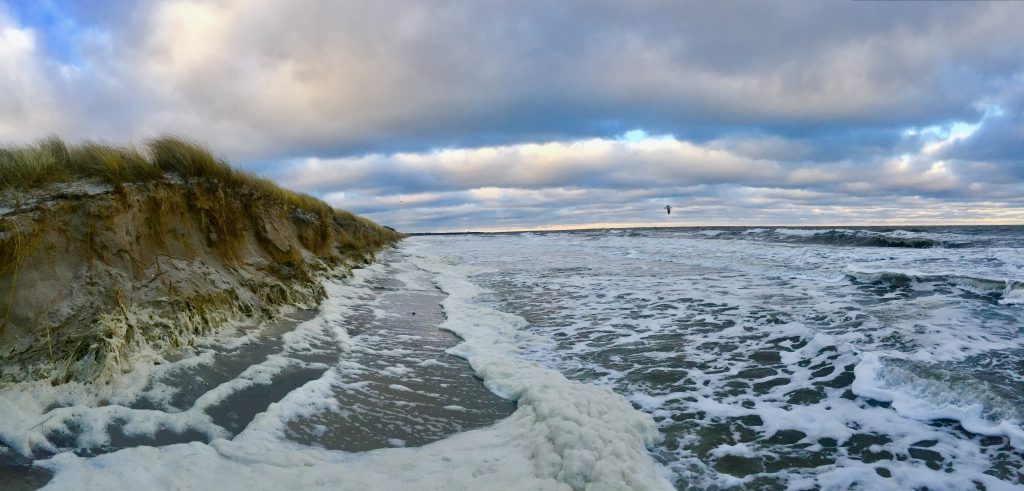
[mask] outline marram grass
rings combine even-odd
[[[70,145],[56,137],[49,137],[33,145],[17,146],[0,146],[0,195],[15,191],[26,192],[54,184],[85,180],[115,185],[160,182],[174,176],[187,181],[202,181],[215,183],[256,203],[285,206],[313,215],[327,223],[332,222],[342,227],[342,235],[339,239],[342,248],[356,253],[376,249],[401,237],[400,233],[343,210],[338,210],[312,196],[284,189],[270,180],[236,169],[212,154],[206,147],[176,136],[163,136],[148,140],[142,148],[90,142]],[[22,259],[31,249],[31,231],[10,229],[15,224],[0,220],[0,275],[16,274]],[[5,312],[0,311],[0,324]]]
[[[320,215],[331,214],[335,211],[324,202],[311,196],[284,189],[269,180],[233,168],[203,146],[176,136],[163,136],[148,140],[143,148],[87,142],[70,146],[57,137],[50,137],[33,145],[17,146],[0,146],[0,191],[28,191],[52,184],[85,179],[96,180],[113,185],[162,181],[169,175],[176,175],[186,180],[205,179],[217,182],[262,200],[278,202]]]

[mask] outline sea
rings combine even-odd
[[[1024,489],[1024,227],[963,227],[665,228],[413,236],[350,278],[328,282],[328,297],[316,311],[299,311],[270,326],[237,326],[176,356],[154,353],[105,387],[27,383],[0,387],[0,482],[12,489],[310,489],[882,489],[977,490]]]

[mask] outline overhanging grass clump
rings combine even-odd
[[[70,146],[57,137],[47,138],[34,145],[0,147],[0,192],[9,190],[28,191],[52,184],[84,179],[95,180],[113,185],[163,181],[171,174],[186,180],[209,180],[226,186],[257,201],[283,204],[323,217],[339,213],[322,201],[311,196],[284,189],[269,180],[233,168],[224,161],[214,156],[206,147],[176,136],[162,136],[147,141],[144,148],[88,142]],[[352,220],[346,212],[341,219],[347,221]],[[367,220],[376,229],[380,227]]]

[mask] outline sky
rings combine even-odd
[[[1024,223],[1024,6],[1024,2],[750,1],[495,1],[145,0],[137,1],[0,1],[0,144],[22,144],[55,134],[71,141],[139,142],[169,132],[199,141],[235,165],[407,232],[485,230],[598,226]]]

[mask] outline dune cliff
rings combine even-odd
[[[35,169],[39,162],[25,160],[29,154],[56,155],[57,163],[73,169],[35,183],[0,186],[0,381],[49,377],[55,384],[71,380],[94,381],[129,368],[136,354],[180,350],[235,320],[253,324],[272,318],[285,309],[315,307],[325,294],[321,283],[325,278],[349,275],[352,269],[373,260],[377,252],[401,239],[401,234],[350,213],[334,209],[311,197],[285,191],[264,180],[233,170],[192,144],[154,141],[149,155],[126,165],[122,148],[98,160],[103,165],[88,167],[89,155],[49,142],[25,154],[0,153],[0,177],[22,167]],[[206,166],[195,166],[198,157]]]

